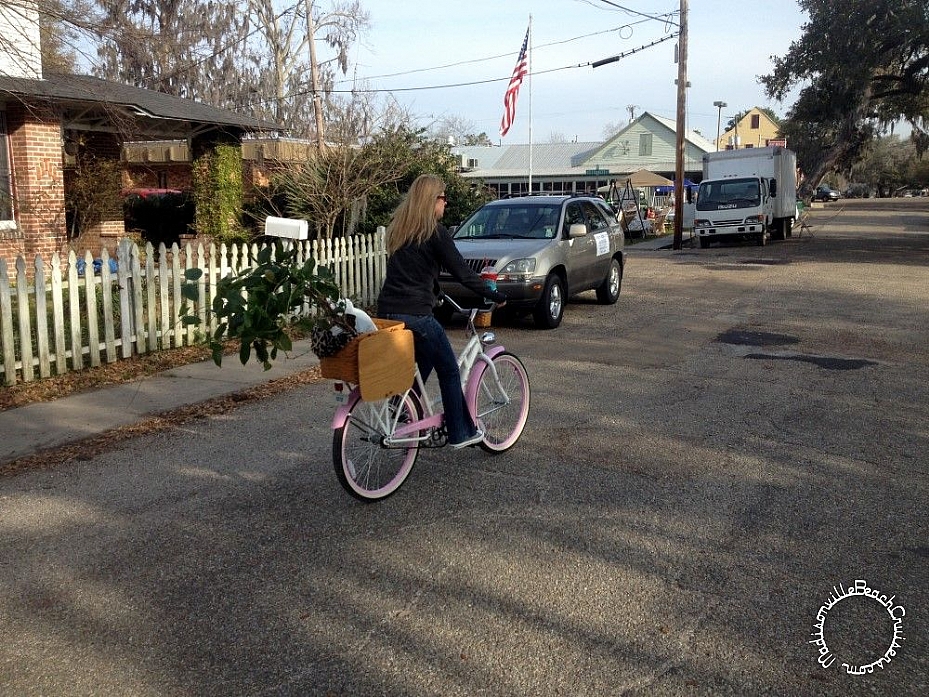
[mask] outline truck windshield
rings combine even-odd
[[[761,196],[759,180],[752,178],[740,179],[718,180],[701,183],[699,188],[696,206],[697,210],[715,210],[754,207],[761,204]]]

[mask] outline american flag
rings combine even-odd
[[[505,109],[501,124],[500,132],[501,136],[505,136],[509,130],[515,118],[517,96],[523,80],[528,71],[527,51],[529,36],[529,29],[527,29],[526,35],[524,40],[504,97],[504,101]]]

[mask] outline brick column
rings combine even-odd
[[[66,240],[65,204],[60,116],[51,109],[9,102],[7,114],[17,227],[21,234],[22,252],[30,263],[37,253],[47,259],[55,251],[60,251]]]

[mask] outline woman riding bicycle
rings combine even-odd
[[[444,268],[457,280],[478,295],[503,305],[507,297],[493,288],[465,263],[449,232],[439,221],[444,213],[446,203],[445,186],[442,179],[433,175],[421,175],[413,183],[405,198],[394,212],[386,234],[388,258],[385,281],[377,303],[380,318],[402,321],[413,333],[417,366],[424,382],[435,367],[442,397],[449,445],[454,448],[476,445],[484,439],[484,434],[471,420],[465,403],[456,356],[442,326],[434,317],[433,310],[437,299],[439,269]]]

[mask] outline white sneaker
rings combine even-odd
[[[479,444],[485,439],[485,434],[483,430],[477,428],[477,432],[474,435],[459,443],[450,443],[450,446],[454,449],[458,449]]]

